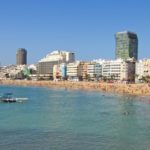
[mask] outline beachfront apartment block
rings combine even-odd
[[[141,59],[143,60],[138,60],[140,61],[136,62],[136,69],[135,76],[136,82],[140,82],[141,81],[145,78],[146,79],[147,78],[148,79],[149,78],[150,80],[150,59]]]
[[[90,62],[87,66],[87,73],[88,77],[92,80],[96,80],[95,79],[99,80],[99,79],[102,75],[102,65],[98,63],[94,62]]]
[[[101,60],[94,60],[91,62],[76,62],[67,64],[67,75],[69,80],[87,80],[92,81],[104,79],[108,80],[125,81],[134,81],[135,77],[135,61],[132,59],[125,60],[121,59],[111,60],[103,60],[99,59]]]
[[[81,63],[80,61],[80,64],[82,68],[82,79],[85,80],[96,80],[97,79],[98,80],[102,73],[102,68],[100,64],[95,62],[89,61],[91,62],[85,61],[87,62],[82,61]]]
[[[122,31],[124,32],[118,32],[115,34],[116,44],[116,59],[120,58],[125,60],[130,58],[134,58],[136,61],[138,58],[138,38],[136,34],[136,33],[131,32],[127,31]]]
[[[69,63],[67,65],[67,74],[68,80],[77,81],[82,80],[83,66],[83,64],[79,61],[75,61],[77,62]]]
[[[100,64],[95,62],[89,62],[80,61],[73,63],[69,63],[67,66],[67,75],[69,80],[94,80],[99,79],[100,75],[101,77],[102,72],[102,68]]]
[[[121,59],[111,60],[103,60],[99,59],[101,60],[94,60],[97,62],[101,64],[102,66],[102,78],[105,79],[120,81],[134,81],[135,71],[135,61],[134,61],[131,59],[125,60]]]

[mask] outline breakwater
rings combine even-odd
[[[110,92],[119,93],[135,95],[146,96],[150,96],[150,86],[147,84],[132,84],[114,83],[108,83],[90,82],[79,82],[61,81],[39,81],[21,80],[1,80],[0,83],[0,85],[9,85],[26,86],[38,86],[47,87],[58,88],[75,89],[93,90],[96,90]]]

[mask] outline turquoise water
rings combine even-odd
[[[57,89],[53,89],[33,87],[14,87],[0,86],[0,93],[13,92],[16,97],[27,97],[30,99],[23,103],[0,103],[0,150],[66,150],[150,150],[150,104],[146,98],[123,95],[118,95],[99,92],[94,92],[74,90]]]

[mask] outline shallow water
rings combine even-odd
[[[0,93],[11,92],[17,97],[29,97],[28,101],[21,103],[0,103],[0,150],[27,150],[25,149],[34,150],[73,150],[124,150],[150,150],[150,104],[145,97],[138,97],[123,95],[119,95],[104,93],[100,92],[58,89],[53,89],[33,87],[26,87],[0,86]]]

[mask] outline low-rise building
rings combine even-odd
[[[140,59],[137,63],[136,61],[136,74],[135,72],[136,76],[135,74],[136,80],[136,82],[139,82],[147,79],[147,81],[149,77],[150,79],[150,59],[145,59],[141,60]]]
[[[7,79],[5,78],[9,79],[7,78],[12,79],[21,79],[25,78],[24,73],[24,71],[27,66],[25,65],[16,65],[18,66],[14,65],[10,65],[8,66],[2,67],[0,71],[0,79]]]

